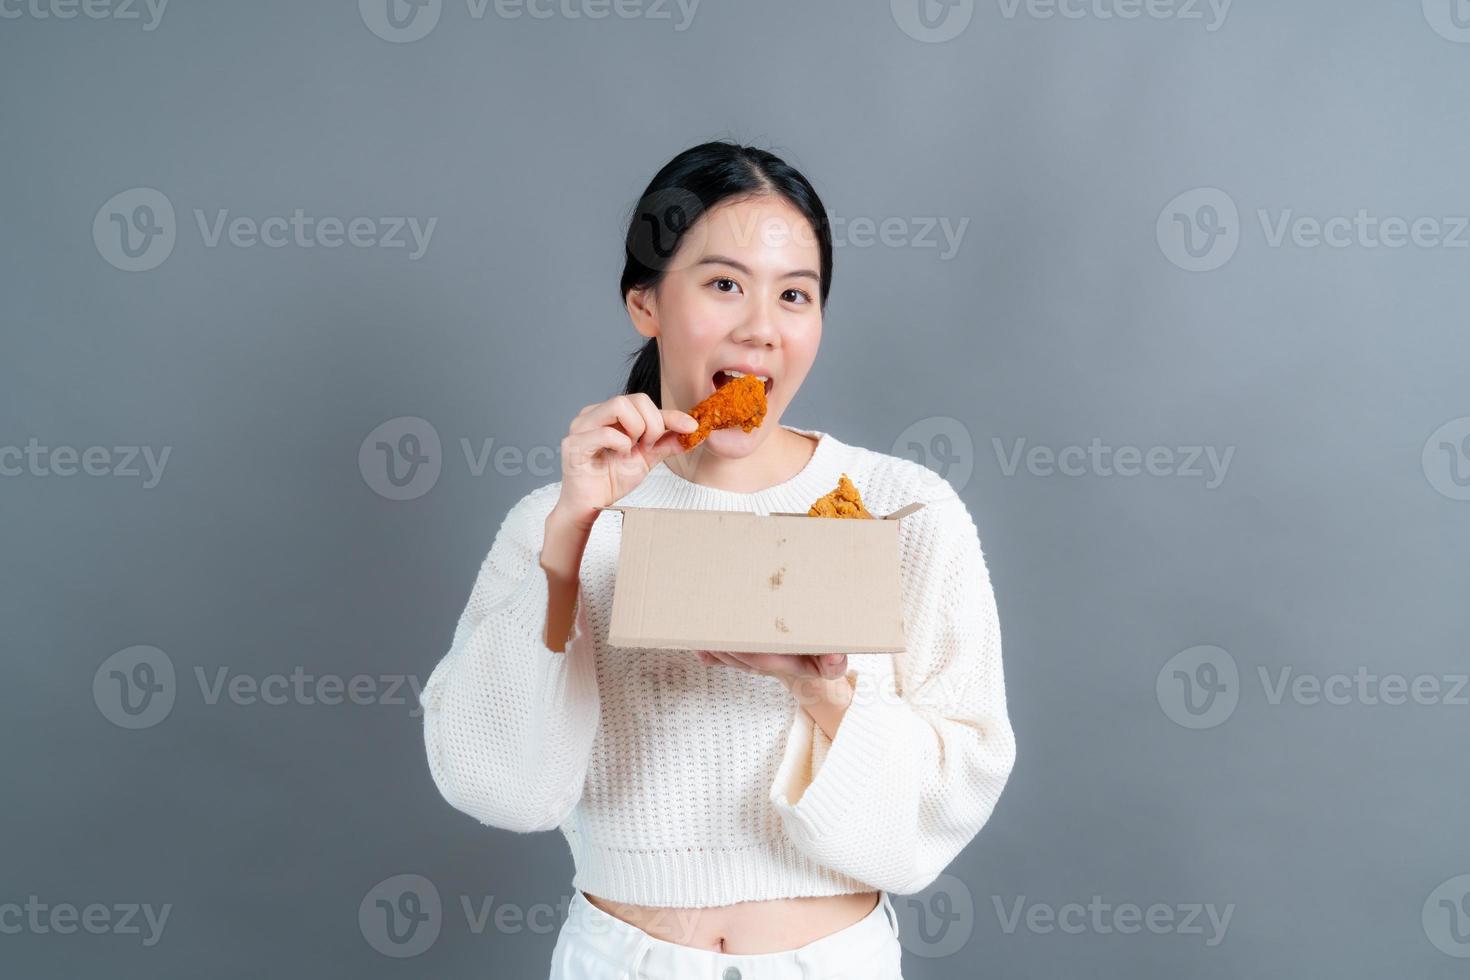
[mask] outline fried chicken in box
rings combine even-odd
[[[716,429],[738,426],[747,432],[763,423],[767,408],[765,383],[751,374],[735,378],[721,385],[709,396],[693,407],[688,413],[699,423],[698,429],[691,433],[679,433],[678,438],[685,449],[693,449]]]
[[[876,519],[864,506],[859,491],[844,472],[840,475],[838,487],[817,500],[809,510],[808,516],[837,518]]]

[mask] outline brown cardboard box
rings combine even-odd
[[[905,647],[898,542],[899,520],[924,506],[917,501],[875,520],[815,518],[802,514],[776,514],[622,506],[603,508],[622,512],[621,544],[608,643],[619,647],[696,649],[797,654],[899,652]]]

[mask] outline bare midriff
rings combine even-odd
[[[583,891],[590,904],[660,940],[701,949],[732,954],[756,954],[787,951],[801,947],[852,925],[866,917],[878,905],[878,892],[872,891],[845,894],[744,902],[732,905],[703,908],[649,907],[613,902]]]

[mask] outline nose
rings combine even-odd
[[[778,345],[779,338],[779,329],[771,312],[764,309],[753,309],[736,332],[734,339],[743,345],[748,344],[756,344],[771,350]]]

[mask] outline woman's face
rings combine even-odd
[[[716,390],[716,374],[726,368],[768,377],[766,419],[748,434],[737,428],[715,430],[703,444],[722,456],[742,457],[755,449],[776,426],[812,366],[821,338],[820,255],[815,231],[800,211],[779,195],[762,196],[724,202],[704,213],[681,240],[659,285],[653,291],[631,291],[627,302],[635,326],[643,336],[659,337],[663,395],[662,406],[686,411]]]

